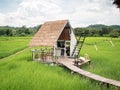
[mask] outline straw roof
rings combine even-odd
[[[57,21],[53,21],[45,22],[38,31],[35,35],[31,41],[29,45],[29,46],[33,47],[31,46],[52,46],[53,47],[55,43],[58,39],[64,28],[68,22],[68,20],[59,20]]]

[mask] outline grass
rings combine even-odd
[[[28,42],[29,42],[31,38],[29,37],[0,37],[0,59],[10,55],[19,51],[27,47],[28,46]]]
[[[76,74],[72,75],[68,69],[62,67],[56,66],[51,66],[47,64],[44,64],[32,61],[32,59],[30,49],[28,49],[18,54],[16,54],[12,56],[0,61],[0,90],[101,90],[100,85],[98,85],[98,82],[96,82],[87,78],[80,76]],[[119,69],[120,67],[119,63],[120,64],[119,58],[120,58],[119,54],[120,54],[119,49],[120,51],[120,39],[113,39],[113,44],[114,42],[115,46],[114,48],[105,38],[101,38],[89,37],[88,39],[87,37],[83,48],[82,49],[81,55],[83,55],[86,53],[88,53],[92,62],[92,66],[90,67],[89,67],[86,65],[83,66],[83,69],[87,70],[94,73],[110,78],[118,80],[120,80],[120,73]],[[12,38],[8,38],[8,40],[4,40],[5,38],[2,37],[2,39],[0,38],[1,41],[3,46],[2,45],[2,50],[7,50],[11,49],[12,52],[10,53],[12,54],[14,50],[10,48],[10,46],[11,45],[6,45],[7,42],[11,41],[11,42],[15,44],[14,49],[15,47],[17,51],[21,47],[26,47],[30,39],[31,38],[19,37],[17,40],[17,37]],[[119,90],[118,88],[110,87],[109,90]],[[98,48],[98,51],[96,51],[93,45],[94,44],[96,44]],[[23,44],[18,44],[16,45],[16,42],[18,42],[18,40]],[[106,90],[106,87],[103,87],[102,90]],[[8,46],[9,48],[5,48],[4,45]],[[109,41],[110,38],[107,38]],[[1,46],[0,48],[1,50]]]
[[[84,45],[81,51],[81,55],[84,55],[86,53],[89,55],[92,62],[92,64],[91,68],[90,68],[86,66],[83,67],[84,69],[97,74],[113,79],[118,80],[120,81],[120,64],[119,66],[120,62],[120,38],[116,38],[112,39],[112,43],[113,42],[115,46],[114,47],[110,44],[109,40],[111,40],[110,38],[96,37],[97,38],[93,37],[89,37],[88,39],[87,37]],[[96,49],[94,47],[94,45],[95,43],[98,49],[96,52]]]
[[[91,82],[85,78],[83,79],[78,75],[71,75],[69,71],[68,70],[61,67],[56,66],[52,66],[45,64],[43,64],[32,61],[31,57],[31,53],[29,49],[20,54],[15,55],[8,59],[8,57],[6,60],[2,60],[0,63],[0,90],[74,90],[92,90],[100,90],[99,86],[98,84],[94,82],[91,85]]]

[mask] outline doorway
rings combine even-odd
[[[57,40],[57,47],[59,51],[61,57],[62,56],[70,56],[70,41],[59,40],[58,42]]]
[[[66,55],[66,56],[70,56],[70,41],[66,41],[65,43]]]

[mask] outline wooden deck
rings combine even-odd
[[[118,87],[120,87],[120,81],[118,81],[106,78],[92,73],[79,68],[80,67],[75,66],[73,62],[73,59],[67,58],[59,58],[58,60],[58,64],[59,63],[66,67],[72,71],[84,76],[85,76],[94,80],[98,81],[102,84],[106,84],[107,86],[112,85]]]

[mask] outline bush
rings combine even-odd
[[[116,31],[111,31],[109,34],[110,37],[117,38],[119,37],[119,33]]]
[[[92,35],[95,37],[99,37],[101,35],[97,34]]]
[[[26,36],[26,34],[25,33],[21,33],[20,37],[21,36]]]
[[[109,34],[103,34],[104,37],[109,37]]]

